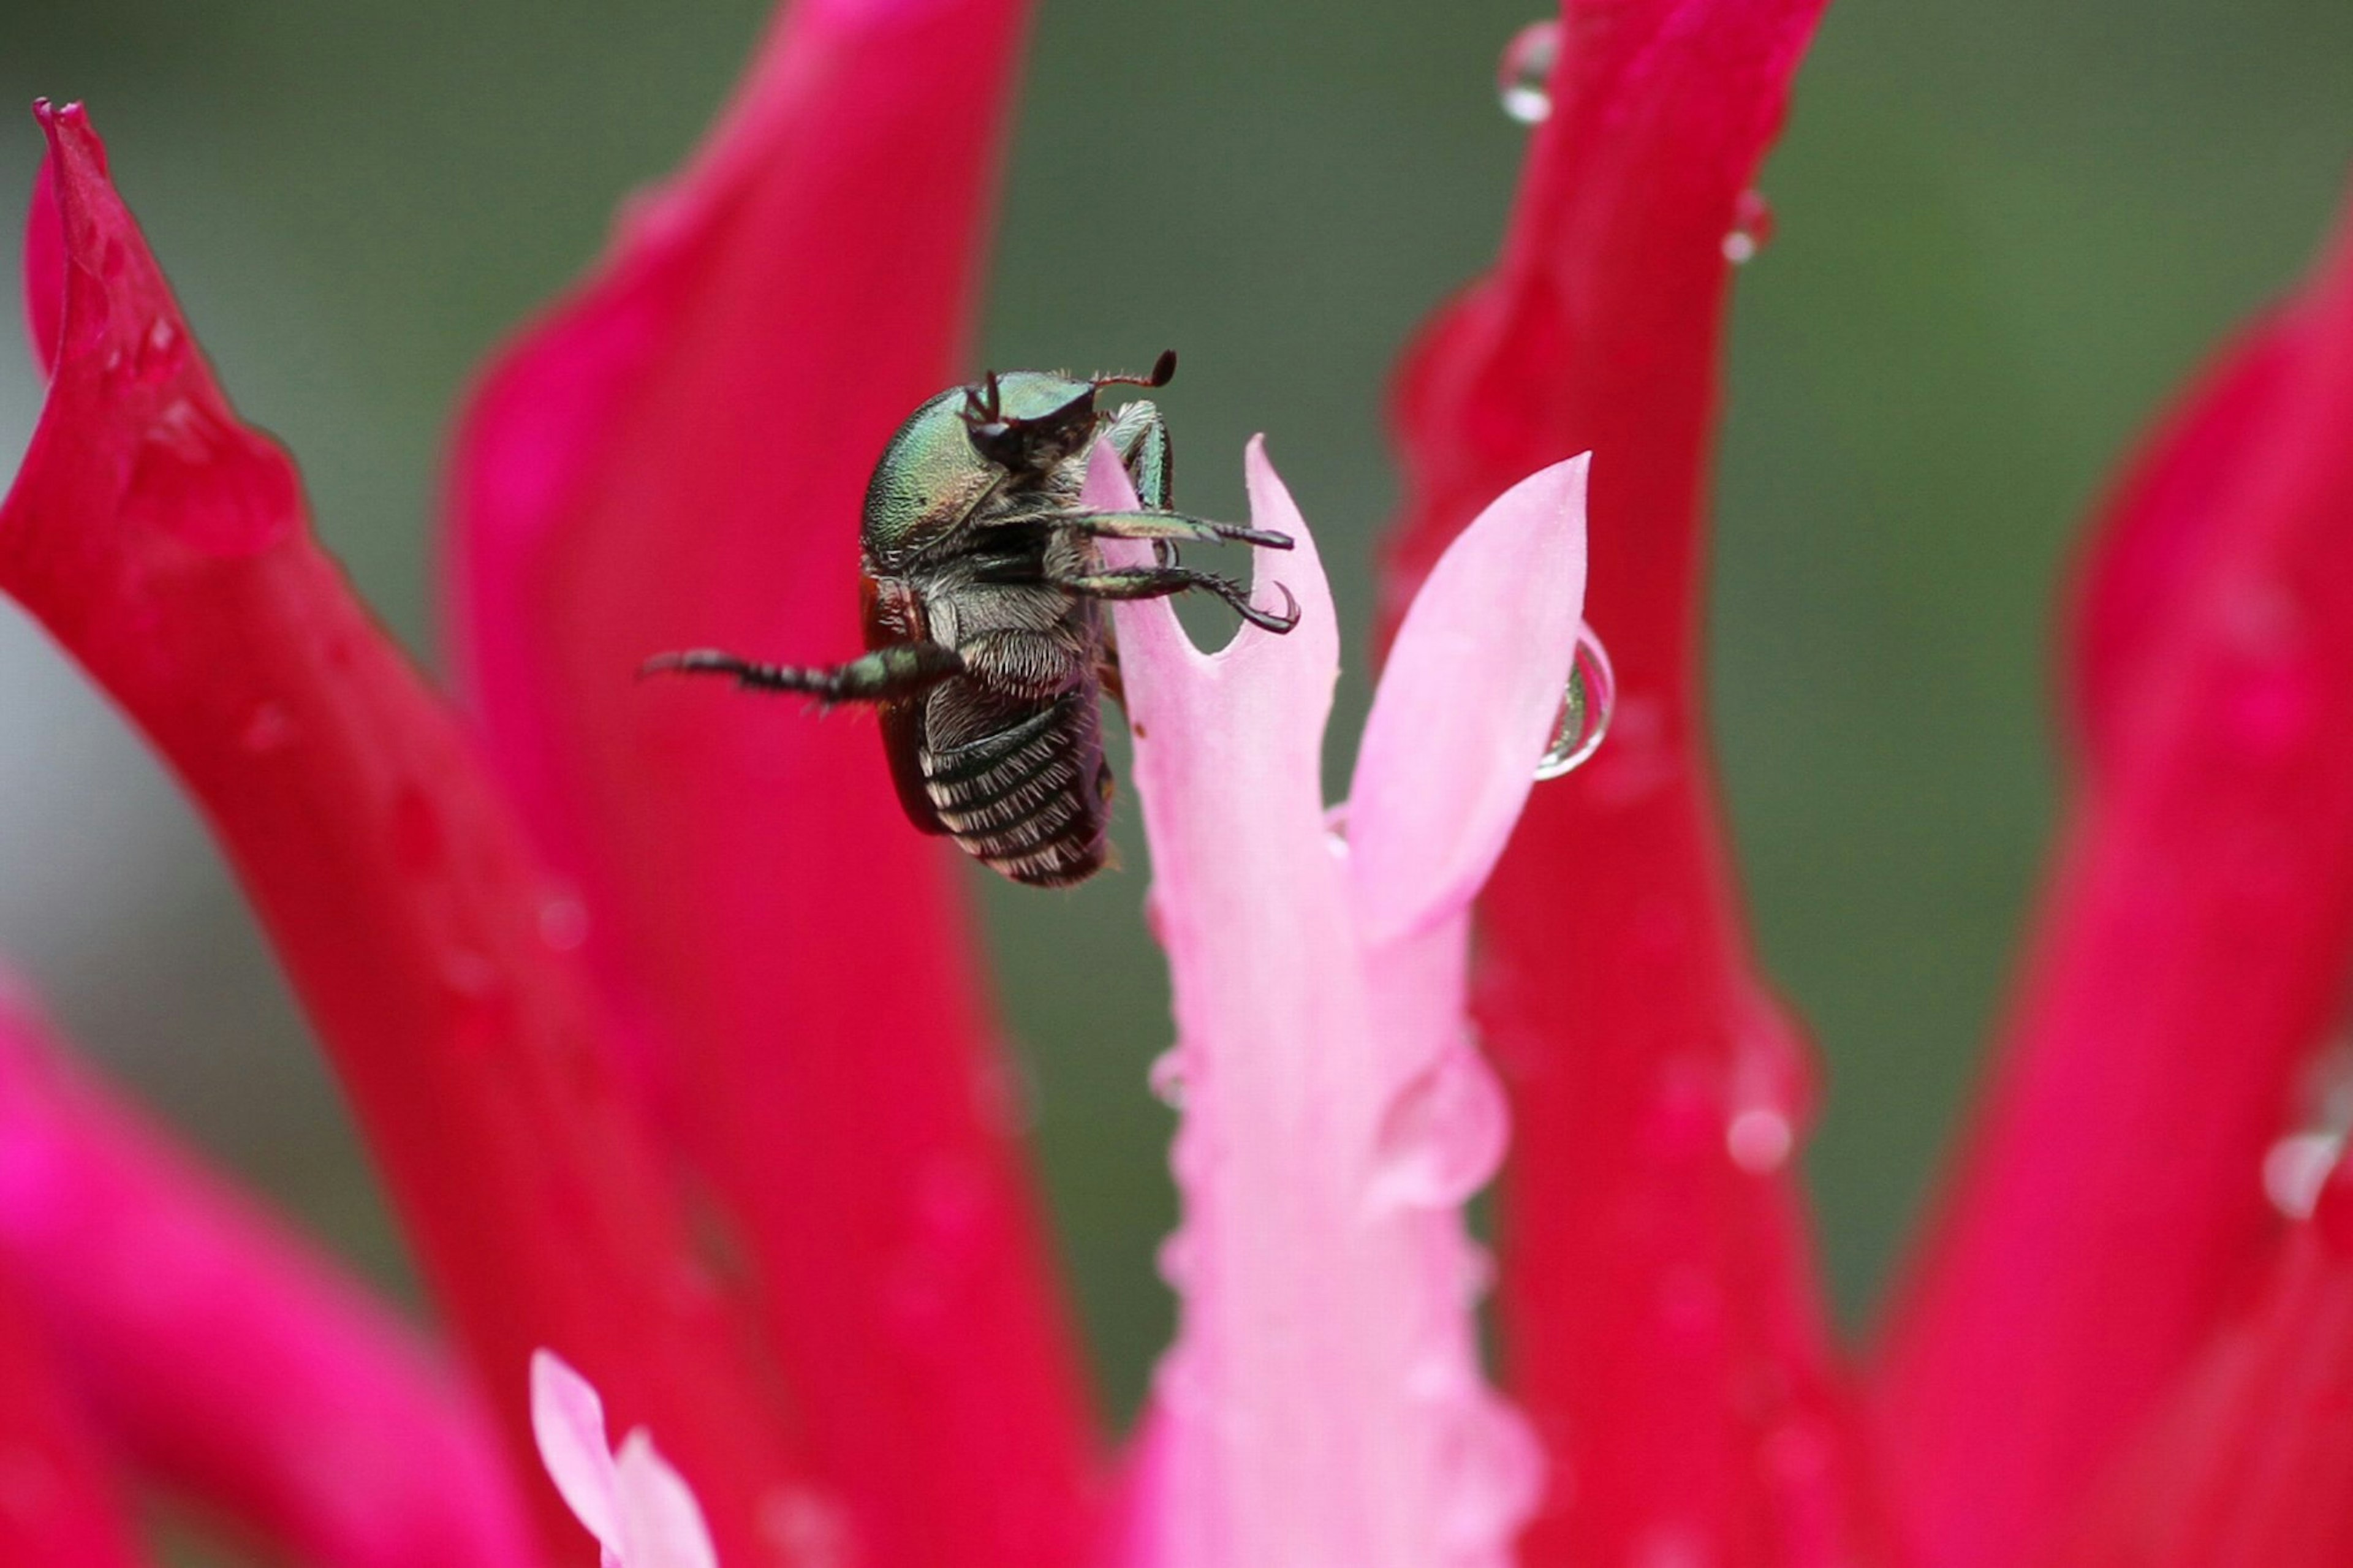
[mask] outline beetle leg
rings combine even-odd
[[[1126,468],[1139,499],[1147,509],[1166,510],[1173,502],[1173,448],[1165,417],[1150,400],[1138,399],[1123,405],[1109,418],[1100,438],[1110,443]]]
[[[719,650],[702,649],[664,654],[649,659],[639,668],[640,676],[662,673],[714,674],[733,677],[742,689],[805,693],[828,705],[845,702],[892,702],[912,698],[965,671],[964,659],[952,648],[927,640],[892,644],[846,663],[830,667],[796,667],[755,664]]]
[[[1288,588],[1277,584],[1287,604],[1283,612],[1262,611],[1251,604],[1248,591],[1229,579],[1208,573],[1182,567],[1122,568],[1071,576],[1049,576],[1049,582],[1073,595],[1103,600],[1129,601],[1165,597],[1198,587],[1214,594],[1250,623],[1277,633],[1288,632],[1298,623],[1299,605]]]
[[[1292,549],[1294,542],[1287,535],[1171,512],[1139,510],[1135,511],[1082,511],[1061,514],[1054,519],[1055,523],[1100,538],[1162,541],[1234,542],[1282,550]]]

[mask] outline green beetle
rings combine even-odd
[[[1107,385],[1165,386],[1176,368],[1172,351],[1145,377],[1013,371],[944,391],[919,406],[886,445],[867,489],[860,539],[866,656],[834,667],[766,666],[712,649],[659,655],[645,670],[724,674],[746,688],[878,705],[886,751],[903,808],[918,830],[952,836],[965,851],[1011,879],[1034,886],[1070,886],[1105,864],[1113,778],[1103,754],[1099,697],[1118,694],[1115,650],[1099,601],[1156,598],[1199,588],[1219,596],[1249,621],[1280,634],[1297,624],[1297,602],[1284,588],[1285,611],[1259,610],[1240,584],[1177,563],[1179,542],[1225,540],[1288,550],[1290,537],[1170,511],[1172,452],[1165,419],[1148,400],[1101,412],[1096,395]],[[1081,499],[1087,461],[1097,441],[1112,442],[1145,504],[1136,511],[1089,510]],[[1153,541],[1153,566],[1109,568],[1095,542],[1108,538]]]

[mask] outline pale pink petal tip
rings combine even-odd
[[[531,1363],[533,1426],[540,1455],[553,1483],[583,1526],[609,1552],[618,1551],[623,1539],[617,1499],[615,1466],[607,1440],[602,1400],[587,1381],[551,1350],[536,1350]]]
[[[644,1427],[632,1428],[616,1455],[608,1450],[601,1398],[587,1381],[552,1351],[535,1351],[532,1363],[532,1413],[536,1441],[552,1481],[582,1524],[601,1545],[604,1568],[716,1568],[715,1549],[699,1505],[681,1475],[660,1456]]]
[[[1585,590],[1587,453],[1532,474],[1494,501],[1451,544],[1416,597],[1399,631],[1368,720],[1350,794],[1349,838],[1360,916],[1373,941],[1402,935],[1465,909],[1487,877],[1515,825],[1555,726],[1574,660]]]
[[[623,1557],[626,1568],[716,1568],[715,1550],[701,1510],[682,1476],[659,1455],[648,1434],[640,1428],[632,1430],[620,1447],[617,1466],[617,1494],[626,1546]]]

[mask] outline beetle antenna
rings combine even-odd
[[[1115,384],[1132,384],[1150,388],[1165,387],[1173,378],[1176,364],[1176,354],[1173,349],[1163,351],[1156,360],[1151,373],[1145,376],[1127,374],[1103,374],[1092,378],[1092,384],[1096,388]]]
[[[963,416],[968,425],[989,425],[998,423],[1001,417],[1001,393],[997,372],[991,370],[987,372],[981,384],[965,385]]]

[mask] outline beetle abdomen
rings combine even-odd
[[[1092,687],[1083,687],[1042,704],[1030,716],[955,746],[923,748],[921,761],[926,790],[939,819],[968,853],[1016,881],[1037,886],[1062,886],[1079,882],[1102,868],[1106,858],[1111,781],[1102,755],[1099,711]]]

